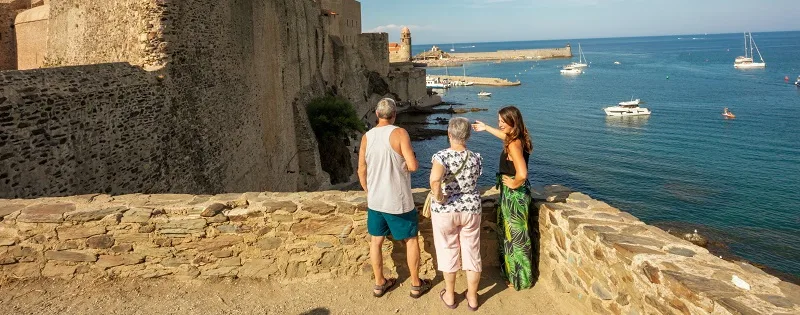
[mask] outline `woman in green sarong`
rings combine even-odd
[[[499,128],[493,128],[477,120],[473,127],[474,131],[486,131],[503,140],[504,148],[500,157],[498,183],[501,193],[498,209],[498,227],[504,229],[498,234],[500,241],[501,270],[503,275],[515,290],[529,289],[534,283],[532,247],[528,223],[530,198],[530,188],[527,178],[529,157],[532,151],[532,142],[523,121],[520,111],[514,106],[503,107],[499,112]]]

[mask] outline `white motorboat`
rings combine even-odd
[[[573,75],[582,74],[583,72],[580,68],[576,68],[569,66],[565,66],[564,68],[560,70],[561,74],[569,75]]]
[[[635,105],[637,106],[641,104],[641,100],[639,99],[633,99],[633,97],[630,101],[626,101],[620,102],[617,104],[620,106],[630,106]]]
[[[614,63],[615,65],[619,65],[622,64],[618,61],[615,61]]]
[[[633,116],[650,115],[651,111],[646,108],[640,108],[637,104],[633,105],[622,105],[603,108],[607,116]]]
[[[795,83],[794,84],[799,87],[800,87],[800,77],[799,75]]]
[[[442,89],[446,89],[450,87],[450,84],[442,81],[438,79],[428,78],[426,80],[426,88]]]
[[[764,68],[766,64],[765,63],[761,54],[752,37],[751,33],[744,33],[745,43],[744,47],[745,54],[744,56],[740,56],[736,58],[734,63],[734,67],[738,69],[743,69]],[[754,62],[754,58],[753,51],[755,49],[759,56],[760,62]]]
[[[490,97],[492,94],[493,93],[482,91],[477,94],[479,96]]]
[[[580,42],[579,44],[579,60],[580,61],[571,63],[568,67],[577,68],[584,68],[589,66],[587,60],[586,60],[581,47]]]

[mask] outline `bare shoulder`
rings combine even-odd
[[[402,128],[403,127],[399,127],[392,131],[392,132],[390,136],[393,140],[399,140],[410,139],[409,135],[406,129]]]

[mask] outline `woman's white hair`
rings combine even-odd
[[[379,119],[390,119],[395,117],[396,111],[396,104],[394,100],[390,98],[382,98],[378,103],[376,107],[376,114]]]
[[[470,123],[467,118],[459,117],[454,118],[450,119],[448,127],[448,133],[452,140],[459,142],[465,143],[469,139],[471,132]]]

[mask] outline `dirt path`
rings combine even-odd
[[[445,286],[440,277],[435,280],[435,287],[418,301],[408,297],[409,283],[402,283],[380,299],[372,297],[370,291],[371,281],[365,276],[334,281],[308,282],[293,284],[279,284],[246,280],[194,281],[124,279],[87,281],[64,281],[42,280],[0,284],[0,314],[224,314],[454,314],[454,311],[444,308],[437,293]],[[548,282],[540,281],[533,289],[517,292],[504,286],[496,274],[484,274],[481,285],[481,307],[477,314],[583,314],[585,310],[576,308],[568,303],[574,299],[568,295],[554,292]],[[465,289],[465,277],[459,276],[457,284],[457,293]],[[463,297],[456,313],[468,313]]]

